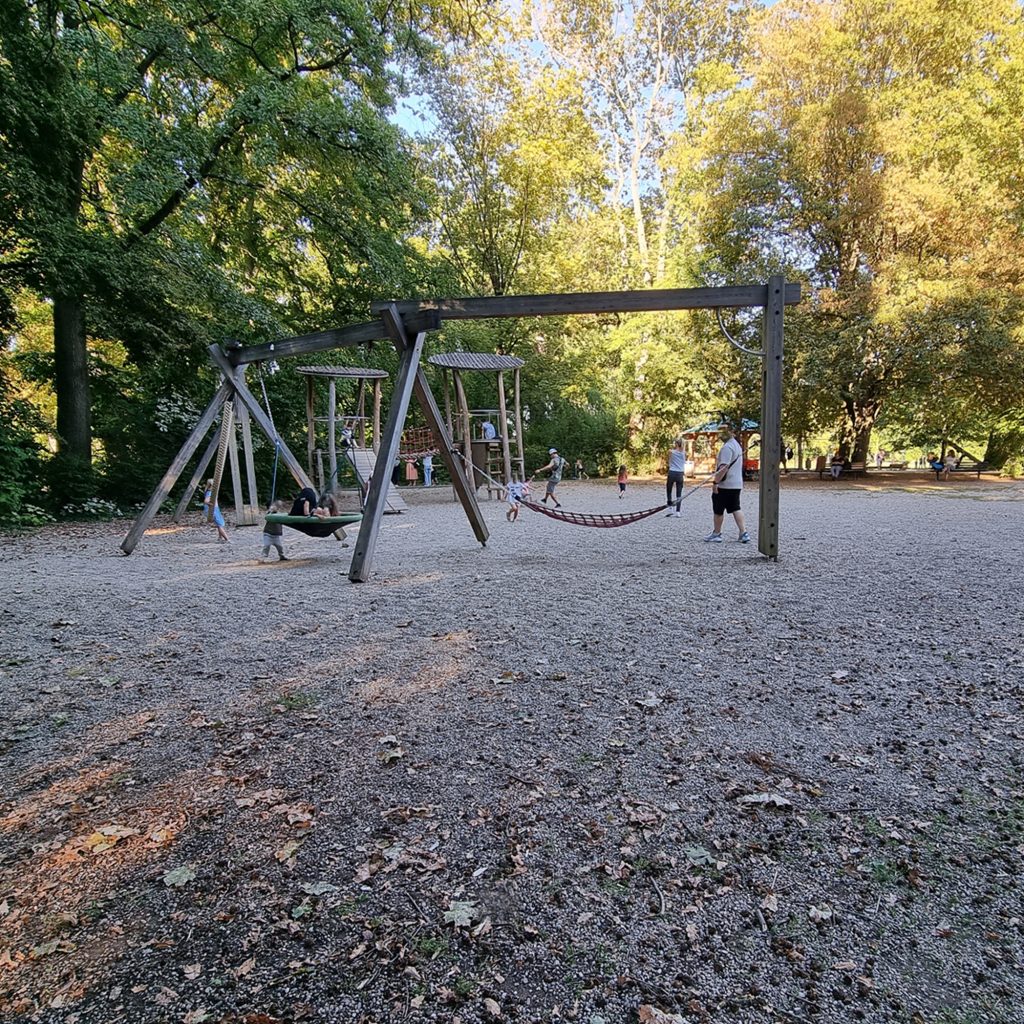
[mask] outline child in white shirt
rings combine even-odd
[[[515,522],[518,518],[520,507],[520,502],[529,495],[529,483],[520,481],[514,477],[512,482],[507,485],[506,490],[506,497],[509,507],[506,513],[506,517],[509,522]]]

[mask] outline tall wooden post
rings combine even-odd
[[[315,422],[315,392],[314,379],[313,375],[306,375],[306,409],[307,431],[307,462],[309,477],[315,477],[315,470],[316,431]]]
[[[768,280],[766,300],[763,313],[763,336],[760,481],[758,546],[761,553],[777,561],[779,550],[779,457],[781,445],[785,287],[784,277],[775,274]]]
[[[499,415],[501,426],[501,443],[503,459],[504,481],[506,485],[511,482],[511,457],[509,436],[510,432],[508,420],[505,394],[504,377],[502,370],[497,372],[497,382],[499,406]]]
[[[421,331],[412,341],[408,341],[400,356],[399,365],[382,439],[371,477],[361,523],[350,567],[349,578],[352,582],[365,582],[369,577],[381,521],[386,503],[386,493],[394,462],[398,455],[401,438],[426,335]],[[401,320],[396,311],[394,315],[401,329]]]
[[[462,454],[466,471],[469,476],[471,487],[476,490],[478,485],[472,459],[471,421],[468,404],[460,372],[453,368],[452,373],[461,426],[462,442]]]
[[[217,416],[228,397],[232,392],[232,382],[227,378],[222,384],[192,431],[188,436],[147,503],[137,517],[120,547],[126,555],[130,555],[143,535],[148,526],[171,491],[184,468],[213,424]]]
[[[453,451],[451,434],[447,430],[424,369],[419,365],[415,376],[414,392],[450,477],[454,491],[461,503],[476,537],[481,544],[485,545],[489,534],[464,465]],[[389,310],[384,310],[382,316],[400,354],[410,342],[402,321],[398,316]]]
[[[229,456],[232,480],[232,490],[235,515],[235,526],[252,525],[247,519],[243,493],[238,445],[237,429],[232,429],[229,438]]]
[[[360,447],[365,449],[367,433],[366,426],[366,382],[364,378],[360,378],[359,385],[357,407],[357,413],[359,418],[358,441]]]
[[[454,439],[450,382],[447,368],[442,368],[442,382],[444,395],[445,411],[445,420],[449,438]]]
[[[373,387],[373,445],[374,451],[379,453],[381,440],[381,385],[380,381],[375,379]]]
[[[325,488],[328,493],[333,492],[337,486],[337,475],[338,471],[336,437],[336,417],[337,405],[336,382],[335,377],[329,377],[328,406],[328,448],[330,479]]]
[[[244,405],[239,405],[238,411],[241,430],[248,499],[246,506],[246,519],[248,525],[254,525],[260,512],[259,502],[255,471],[251,424],[248,412]]]
[[[518,367],[514,371],[514,407],[517,442],[517,460],[519,464],[520,479],[526,481],[525,466],[525,452],[522,425],[520,391],[520,371]]]

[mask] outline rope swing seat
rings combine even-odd
[[[314,538],[327,538],[343,527],[360,522],[362,518],[362,513],[349,513],[337,516],[320,518],[315,516],[310,517],[271,513],[266,515],[266,523],[271,524],[280,524]]]

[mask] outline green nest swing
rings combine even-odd
[[[332,536],[338,529],[362,521],[362,513],[350,513],[336,516],[322,518],[314,516],[294,516],[283,514],[266,514],[266,523],[271,524],[277,524],[288,527],[311,537],[324,538]]]

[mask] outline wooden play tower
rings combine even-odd
[[[309,477],[317,483],[319,493],[339,493],[339,472],[341,461],[347,461],[353,470],[360,492],[364,491],[371,479],[380,445],[381,432],[382,382],[390,377],[386,371],[373,368],[342,366],[304,366],[296,368],[306,381],[306,418],[307,464]],[[358,381],[355,412],[351,414],[339,409],[338,381]],[[400,512],[408,510],[406,504],[393,488],[388,486],[386,499],[388,512]],[[318,411],[317,384],[325,379],[327,383],[326,407]],[[370,414],[366,415],[368,392],[370,399]]]
[[[525,477],[525,472],[520,394],[520,370],[524,363],[522,359],[505,355],[482,353],[450,352],[432,355],[426,360],[442,371],[446,427],[455,445],[466,458],[471,459],[474,470],[472,482],[476,490],[484,483],[489,497],[498,497],[501,491],[496,482],[506,483],[511,481],[514,467],[522,481]],[[468,372],[481,372],[496,375],[497,408],[472,410],[469,406],[462,375]],[[510,415],[506,391],[506,376],[512,373],[512,406]]]

